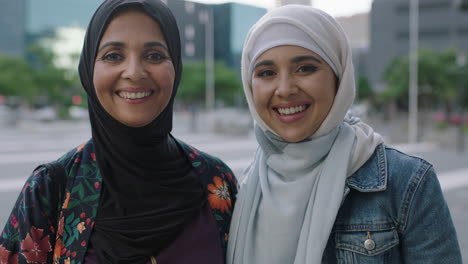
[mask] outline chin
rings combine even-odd
[[[308,138],[310,136],[300,135],[288,135],[282,134],[284,135],[279,134],[281,138],[282,138],[288,142],[291,143],[297,143],[302,141]]]
[[[128,121],[130,120],[120,120],[118,121],[125,125],[129,127],[137,128],[146,126],[147,125],[152,122],[150,121],[146,121],[134,120]]]

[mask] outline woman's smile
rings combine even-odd
[[[154,90],[127,91],[121,90],[123,91],[117,91],[115,94],[126,102],[132,104],[138,104],[146,102],[154,93]]]
[[[284,104],[280,106],[273,107],[273,110],[276,114],[280,122],[286,123],[290,123],[294,122],[299,121],[305,116],[307,111],[309,108],[310,104],[301,104],[294,103],[290,104]]]

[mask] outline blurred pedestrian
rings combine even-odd
[[[174,100],[182,71],[180,38],[176,22],[169,8],[159,0],[106,0],[96,11],[88,27],[79,66],[80,79],[87,93],[92,134],[92,139],[58,159],[67,176],[64,199],[60,202],[60,187],[47,168],[41,167],[28,179],[15,205],[12,213],[0,237],[0,263],[217,263],[224,263],[231,212],[236,192],[236,184],[231,171],[221,160],[198,151],[171,135]]]
[[[289,5],[270,11],[253,26],[247,36],[242,55],[242,77],[245,92],[251,113],[255,121],[255,133],[259,146],[253,162],[246,172],[246,178],[242,182],[231,225],[231,234],[228,247],[227,263],[243,264],[258,263],[278,264],[357,263],[461,263],[460,251],[454,226],[433,167],[425,160],[407,155],[385,145],[382,138],[369,126],[347,113],[354,100],[355,84],[351,48],[341,27],[332,17],[320,10],[305,6]]]

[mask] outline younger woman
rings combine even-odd
[[[242,56],[242,75],[245,92],[251,113],[255,121],[255,135],[260,146],[241,186],[232,221],[227,260],[229,264],[257,264],[382,263],[460,264],[461,257],[454,227],[433,167],[425,160],[407,155],[385,145],[381,137],[365,124],[347,114],[355,96],[355,80],[350,46],[340,25],[326,13],[310,7],[290,5],[270,11],[252,27],[246,39]]]

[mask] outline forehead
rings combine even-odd
[[[114,15],[106,29],[102,37],[102,40],[106,39],[119,38],[130,40],[137,39],[155,39],[164,40],[163,34],[159,25],[156,21],[144,12],[142,11],[131,9],[133,10],[129,10],[121,11]]]
[[[294,58],[301,56],[309,56],[313,57],[322,62],[323,60],[319,55],[312,51],[308,49],[299,46],[291,45],[284,45],[280,46],[277,46],[269,49],[264,52],[259,56],[257,58],[254,63],[257,63],[261,61],[268,60],[275,62],[276,61],[282,61],[284,60],[289,61]]]

